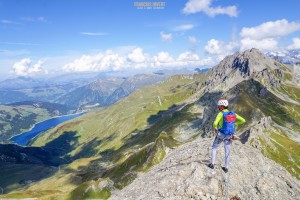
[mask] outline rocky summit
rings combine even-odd
[[[222,146],[218,149],[215,169],[211,169],[207,167],[210,161],[211,144],[214,138],[199,138],[192,142],[188,143],[170,151],[162,162],[154,167],[147,173],[140,173],[134,182],[122,190],[114,192],[110,199],[114,200],[125,199],[143,200],[148,199],[167,199],[172,200],[181,199],[209,199],[213,200],[222,199],[277,199],[292,200],[299,199],[300,195],[300,181],[292,177],[284,168],[273,161],[265,157],[256,149],[247,144],[243,144],[239,141],[234,142],[231,149],[231,162],[229,172],[225,173],[221,168],[224,164],[224,150]]]

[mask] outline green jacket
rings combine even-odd
[[[223,124],[223,113],[221,112],[220,111],[216,117],[215,121],[213,123],[213,129],[218,128],[216,129],[222,128]],[[236,121],[235,125],[239,125],[244,123],[247,121],[244,118],[235,113],[236,115]],[[224,109],[223,112],[229,112],[229,110],[228,109]]]

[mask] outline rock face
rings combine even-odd
[[[206,91],[217,90],[226,90],[234,86],[244,80],[247,80],[251,78],[258,79],[266,79],[267,83],[265,84],[274,87],[278,87],[280,83],[277,79],[271,72],[271,71],[275,70],[277,75],[283,77],[283,72],[279,68],[282,64],[266,56],[257,49],[252,49],[242,52],[238,52],[232,55],[228,56],[220,62],[217,66],[212,69],[211,74],[207,81],[205,83]]]
[[[273,161],[261,155],[259,151],[249,146],[238,141],[234,142],[231,149],[231,159],[230,168],[228,173],[224,173],[221,168],[224,164],[224,151],[222,145],[217,152],[217,159],[215,167],[213,170],[207,167],[210,161],[212,138],[199,139],[181,146],[169,152],[165,159],[159,164],[155,166],[147,173],[139,174],[138,178],[131,184],[119,191],[114,191],[110,199],[114,200],[121,199],[132,199],[136,200],[141,199],[168,199],[170,200],[183,199],[267,199],[289,200],[299,199],[300,195],[300,182],[293,177],[282,167]]]

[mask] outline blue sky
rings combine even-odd
[[[212,66],[216,64],[227,55],[254,47],[264,51],[284,51],[290,49],[300,49],[300,17],[299,12],[300,2],[292,0],[281,1],[277,0],[254,0],[250,1],[226,0],[141,1],[117,0],[0,0],[0,74],[2,78],[17,76],[37,76],[71,72],[83,72],[88,71],[101,72],[110,71],[153,70],[164,68],[203,67]]]

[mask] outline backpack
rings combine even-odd
[[[235,131],[236,114],[232,111],[228,111],[230,112],[222,112],[223,114],[223,124],[222,128],[219,129],[220,132],[226,135],[230,135],[234,133]]]

